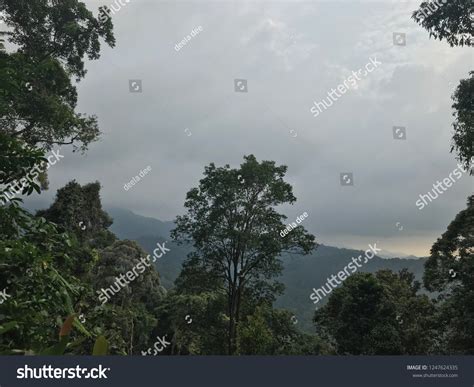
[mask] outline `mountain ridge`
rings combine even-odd
[[[284,255],[280,257],[283,263],[283,271],[279,279],[285,286],[285,292],[277,298],[275,306],[293,311],[298,321],[299,328],[305,331],[311,331],[313,326],[311,321],[315,307],[309,297],[313,288],[321,287],[332,274],[336,274],[350,262],[352,258],[364,253],[363,250],[342,248],[321,244],[313,253],[304,256]],[[163,286],[168,289],[172,288],[174,281],[180,273],[182,264],[193,247],[187,245],[178,245],[169,239],[169,233],[174,226],[174,222],[163,222],[157,219],[138,215],[129,210],[110,208],[105,208],[114,219],[114,225],[110,228],[119,238],[135,240],[145,251],[151,254],[157,243],[166,243],[167,248],[171,250],[165,258],[157,260],[156,267],[161,277]],[[379,256],[375,256],[357,271],[364,272],[375,272],[382,269],[389,269],[397,272],[404,268],[413,273],[418,281],[422,279],[424,263],[427,258],[409,257],[384,258]],[[324,305],[327,299],[323,299],[318,305]],[[134,230],[133,226],[139,228]]]

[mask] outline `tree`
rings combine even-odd
[[[460,212],[450,224],[444,234],[436,241],[431,250],[431,254],[425,265],[424,284],[428,290],[439,292],[440,313],[441,323],[439,327],[440,336],[443,340],[442,351],[451,354],[474,354],[474,194],[468,198],[468,205],[466,209]]]
[[[469,2],[464,0],[434,1],[423,1],[418,10],[414,11],[412,17],[416,22],[429,31],[431,37],[441,40],[445,39],[451,46],[470,46],[474,45],[474,29],[471,17],[473,9]]]
[[[158,273],[152,267],[103,306],[95,291],[108,286],[111,279],[132,269],[145,254],[135,243],[126,241],[114,242],[116,238],[106,229],[112,221],[102,209],[99,192],[100,184],[96,183],[84,186],[72,182],[60,191],[51,208],[40,213],[58,223],[54,224],[41,216],[33,216],[19,206],[21,199],[12,197],[6,205],[0,206],[0,291],[6,290],[9,298],[0,304],[0,352],[4,354],[41,353],[57,341],[57,331],[66,317],[84,315],[86,319],[85,325],[74,317],[75,328],[71,334],[71,339],[64,348],[68,354],[91,354],[96,337],[107,336],[112,354],[137,354],[147,345],[157,323],[156,316],[159,304],[165,293],[160,284]],[[23,182],[22,193],[28,195],[41,188],[35,179],[25,179],[35,166],[44,162],[43,151],[35,149],[16,138],[0,133],[0,186],[10,186],[16,179]],[[82,229],[78,222],[81,214],[86,229]]]
[[[0,206],[0,290],[6,291],[9,297],[0,304],[0,352],[4,354],[22,354],[33,350],[37,353],[51,344],[57,334],[56,323],[59,327],[64,317],[73,314],[75,305],[81,294],[88,291],[68,268],[72,266],[71,258],[76,248],[70,236],[57,230],[55,226],[44,219],[35,217],[20,207],[21,199],[13,198],[6,204]],[[34,149],[17,140],[0,133],[0,186],[9,186],[16,180],[22,181],[22,193],[28,195],[40,189],[37,181],[25,178],[34,166],[45,161],[42,152]],[[76,320],[82,334],[90,335]]]
[[[60,226],[66,231],[77,235],[81,242],[86,242],[93,247],[104,247],[113,243],[117,239],[108,229],[113,222],[109,215],[103,210],[100,197],[100,182],[92,183],[82,186],[75,181],[71,181],[64,187],[57,191],[56,198],[53,204],[48,209],[39,211],[36,214]]]
[[[199,292],[198,294],[182,293],[172,289],[160,304],[157,316],[159,321],[158,326],[159,334],[167,336],[173,345],[163,353],[173,355],[223,355],[227,352],[225,338],[228,319],[225,313],[225,295],[220,292]]]
[[[357,273],[348,278],[341,287],[334,290],[325,306],[316,311],[314,320],[319,333],[335,346],[337,354],[366,355],[398,355],[405,354],[412,355],[429,353],[433,338],[433,330],[434,306],[426,295],[418,295],[419,285],[412,274],[403,269],[398,275],[388,270],[381,270],[374,275],[369,273]]]
[[[280,283],[271,280],[282,271],[281,261],[278,257],[282,252],[309,253],[315,246],[314,237],[306,232],[302,226],[298,226],[282,239],[279,234],[285,227],[283,221],[287,218],[275,210],[276,206],[286,203],[293,204],[296,200],[292,192],[292,186],[282,180],[287,170],[287,166],[276,166],[274,162],[266,161],[258,162],[254,155],[244,157],[244,162],[239,169],[231,169],[229,165],[217,168],[212,162],[206,169],[198,188],[193,188],[188,192],[185,203],[187,214],[176,218],[176,228],[171,235],[178,243],[189,242],[194,244],[195,252],[189,255],[189,260],[193,262],[197,268],[220,280],[227,299],[227,312],[229,319],[227,337],[229,354],[234,354],[237,349],[237,328],[240,320],[244,298],[272,298],[276,292],[281,291]]]
[[[271,329],[266,320],[262,308],[258,306],[253,314],[247,316],[245,321],[242,322],[242,326],[239,330],[238,340],[240,353],[251,355],[255,355],[270,354],[274,340]]]
[[[452,151],[456,150],[459,160],[464,164],[467,170],[473,161],[474,155],[474,71],[470,71],[470,78],[461,80],[453,96],[454,103],[452,107],[456,110],[453,114],[455,121],[453,124],[454,130]],[[471,174],[474,173],[471,169]]]
[[[430,35],[437,39],[441,40],[445,39],[451,46],[474,46],[474,22],[472,21],[473,7],[469,5],[469,1],[459,0],[451,0],[440,4],[440,1],[436,2],[429,2],[425,1],[421,4],[419,9],[414,12],[412,17],[416,22],[429,31]],[[451,152],[456,151],[459,160],[468,168],[474,155],[474,88],[473,71],[468,79],[461,80],[453,96],[454,103],[453,105],[455,121],[453,124],[454,129],[453,142]]]
[[[238,336],[238,353],[241,355],[312,355],[327,354],[328,350],[319,337],[303,333],[297,330],[291,318],[291,312],[286,310],[274,309],[269,304],[263,303],[255,308],[241,323]]]
[[[101,38],[110,46],[114,47],[115,41],[112,31],[112,21],[108,18],[104,20],[96,19],[83,3],[77,0],[60,1],[56,0],[1,0],[0,11],[5,13],[5,23],[11,30],[2,32],[8,43],[17,48],[13,53],[0,52],[0,84],[8,86],[0,91],[0,120],[1,130],[32,145],[40,144],[45,149],[51,149],[54,144],[73,144],[76,149],[86,150],[88,144],[98,138],[99,132],[96,116],[88,117],[75,112],[77,101],[77,92],[69,77],[76,76],[76,82],[85,76],[84,57],[94,60],[99,58]]]
[[[95,310],[96,314],[101,317],[96,319],[101,334],[105,335],[111,344],[112,349],[117,353],[128,354],[140,354],[140,351],[148,348],[150,339],[157,325],[156,317],[161,301],[167,292],[161,285],[158,273],[150,260],[143,263],[148,254],[134,242],[125,240],[115,242],[111,245],[99,251],[99,258],[94,266],[89,280],[96,292],[95,299],[99,298],[103,302],[103,294],[110,297],[104,304]],[[134,280],[120,281],[126,286],[121,286],[117,279],[121,277],[127,279],[127,272],[139,274]],[[108,288],[113,289],[113,292],[105,290]]]

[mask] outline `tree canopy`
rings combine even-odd
[[[195,249],[190,258],[196,272],[203,271],[220,280],[227,296],[227,312],[229,317],[228,338],[228,351],[233,354],[236,350],[237,327],[241,316],[242,299],[244,295],[271,300],[275,293],[281,291],[281,285],[272,279],[282,271],[281,261],[277,257],[283,252],[308,253],[315,248],[314,236],[307,233],[302,226],[295,227],[285,238],[280,237],[280,231],[286,227],[283,221],[287,218],[276,211],[275,207],[285,203],[293,204],[296,200],[292,192],[292,187],[283,180],[287,166],[277,166],[271,161],[258,162],[254,155],[244,157],[244,163],[237,169],[233,169],[228,165],[218,168],[212,163],[205,168],[204,176],[199,185],[188,192],[185,203],[186,215],[178,216],[176,222],[177,226],[172,235],[179,242],[192,242]]]
[[[443,323],[440,329],[444,338],[442,350],[446,353],[474,354],[474,224],[474,194],[468,198],[467,208],[461,211],[449,225],[446,232],[436,241],[431,250],[431,254],[425,266],[424,283],[426,288],[432,291],[439,292],[440,312]]]
[[[469,7],[469,0],[445,0],[441,1],[423,1],[420,5],[419,9],[415,11],[412,16],[416,22],[429,31],[431,37],[441,40],[446,40],[452,46],[474,46],[474,27],[471,17],[473,10],[472,5]]]
[[[77,91],[70,78],[75,75],[77,82],[85,76],[84,57],[94,61],[100,57],[101,39],[112,48],[115,43],[111,19],[104,20],[96,19],[83,2],[76,0],[59,1],[55,0],[1,0],[0,11],[5,14],[4,20],[8,29],[1,32],[7,41],[0,53],[0,83],[3,87],[0,93],[0,124],[1,130],[32,145],[40,144],[44,149],[51,149],[54,144],[73,144],[75,148],[85,150],[88,144],[98,138],[99,134],[96,117],[75,112],[77,101]],[[11,51],[6,53],[5,46]]]

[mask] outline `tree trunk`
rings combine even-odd
[[[228,346],[228,351],[229,355],[234,355],[237,350],[237,337],[238,325],[240,318],[241,291],[241,286],[239,285],[236,290],[233,291],[230,297],[229,310],[229,318],[230,316],[228,335],[229,335]]]
[[[229,307],[229,319],[230,317],[228,335],[229,335],[228,348],[228,354],[230,355],[234,355],[236,351],[236,296],[235,291],[231,296],[231,299]]]

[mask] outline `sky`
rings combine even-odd
[[[432,190],[437,181],[448,177],[457,166],[455,154],[451,153],[452,122],[451,95],[459,80],[467,77],[474,60],[472,48],[451,48],[447,43],[429,39],[429,34],[410,18],[421,1],[323,1],[301,2],[165,1],[131,0],[112,16],[115,27],[116,47],[103,46],[101,59],[87,63],[88,74],[78,85],[79,101],[77,111],[90,115],[97,115],[102,134],[100,141],[90,145],[87,154],[73,153],[66,146],[60,149],[65,158],[49,170],[50,189],[41,196],[50,202],[58,189],[74,178],[82,184],[98,180],[102,185],[102,200],[105,205],[126,208],[143,215],[169,221],[182,212],[186,192],[197,185],[205,166],[211,162],[239,167],[244,155],[253,154],[260,160],[271,160],[288,166],[287,181],[292,184],[297,203],[280,208],[291,223],[304,211],[309,215],[301,224],[315,235],[318,242],[333,246],[363,249],[376,242],[379,248],[400,254],[426,256],[433,242],[440,236],[457,213],[466,207],[466,200],[473,190],[473,178],[465,174],[435,200],[420,210],[415,204],[420,195]],[[315,117],[311,110],[313,103],[328,98],[327,94],[372,60],[379,64],[353,84]],[[149,165],[152,169],[131,189],[125,190],[124,185]],[[99,5],[110,4],[113,0],[85,1],[96,14]],[[405,128],[406,137],[394,139],[393,126]],[[342,185],[341,174],[351,173],[353,185]],[[405,33],[405,45],[394,44],[394,34]],[[236,78],[247,82],[237,84],[244,91],[235,91]],[[189,35],[190,39],[180,48],[176,45]]]

